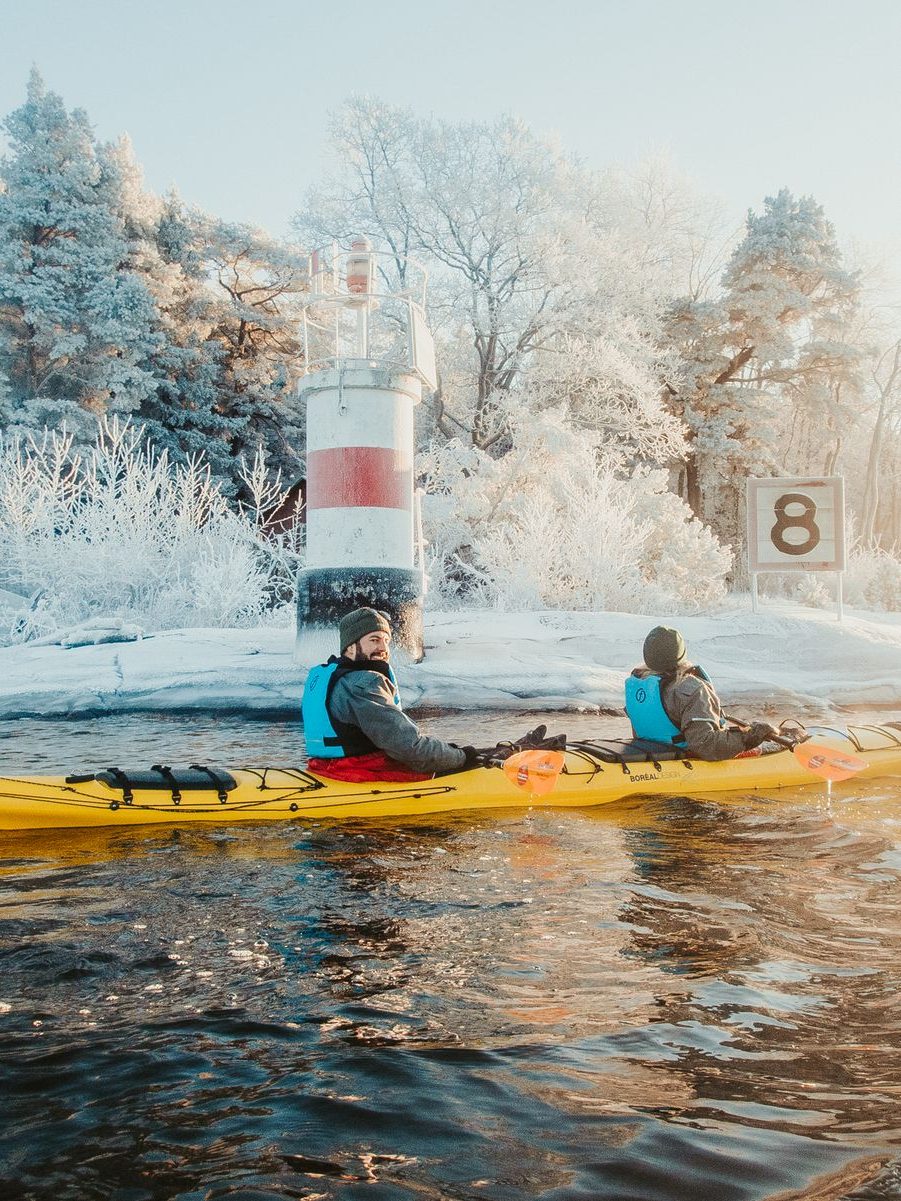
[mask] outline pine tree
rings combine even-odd
[[[214,324],[211,333],[218,345],[220,408],[224,417],[235,424],[229,452],[236,458],[251,459],[262,444],[271,467],[293,477],[301,468],[304,440],[303,414],[295,392],[301,355],[296,297],[305,285],[306,257],[268,237],[264,231],[194,214],[195,249],[214,288],[209,314]]]
[[[302,415],[294,386],[300,354],[292,295],[302,286],[301,267],[307,261],[255,229],[227,224],[197,210],[188,210],[174,192],[157,204],[151,221],[139,217],[146,208],[135,199],[131,223],[132,253],[155,299],[162,339],[152,358],[159,383],[140,405],[139,416],[153,440],[177,462],[202,454],[222,488],[230,495],[241,487],[242,461],[251,460],[262,443],[270,466],[289,478],[299,474],[304,442]]]
[[[81,110],[67,111],[59,95],[46,91],[39,73],[31,72],[26,103],[4,121],[12,150],[0,166],[4,188],[0,195],[0,368],[8,375],[14,423],[29,428],[64,419],[85,438],[95,425],[88,413],[132,410],[156,385],[150,359],[155,345],[153,300],[141,276],[129,267],[126,235],[114,203],[117,181],[98,152],[86,114]]]
[[[227,493],[234,491],[235,465],[230,446],[243,429],[244,420],[226,415],[222,349],[214,334],[213,298],[194,227],[179,197],[174,192],[158,203],[146,226],[139,218],[142,206],[133,209],[131,225],[134,253],[155,300],[161,339],[152,357],[158,385],[142,402],[138,414],[149,438],[178,464],[199,455],[210,465],[213,475]]]
[[[836,394],[849,397],[858,386],[859,352],[841,337],[842,325],[857,301],[859,286],[856,276],[843,267],[834,231],[821,206],[809,197],[797,199],[786,190],[765,200],[762,214],[749,213],[744,236],[723,273],[720,294],[712,299],[687,298],[673,306],[668,328],[684,362],[683,379],[667,391],[671,409],[685,424],[690,447],[685,463],[682,492],[696,515],[711,523],[720,536],[734,545],[742,536],[744,481],[749,474],[779,474],[792,416],[799,404],[815,415],[829,412]]]

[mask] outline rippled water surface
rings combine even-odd
[[[312,823],[176,830],[0,834],[0,1197],[64,1201],[202,1201],[261,1198],[584,1198],[649,1201],[901,1197],[901,918],[901,797],[896,781],[843,785],[829,802],[818,786],[772,797],[660,801],[564,812],[540,810],[351,825]],[[303,747],[296,729],[241,720],[141,718],[72,723],[3,723],[4,770],[53,771],[118,764],[298,761]],[[479,743],[522,731],[538,718],[479,719]],[[427,722],[432,731],[470,742],[473,719],[457,716]],[[546,719],[581,736],[599,732],[596,718]]]

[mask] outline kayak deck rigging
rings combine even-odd
[[[300,766],[225,768],[194,764],[184,770],[158,764],[149,769],[108,768],[60,777],[0,777],[0,830],[171,823],[233,822],[306,818],[392,818],[446,812],[522,807],[532,803],[557,807],[585,807],[642,796],[699,795],[722,792],[754,792],[823,783],[788,750],[712,763],[687,758],[676,747],[611,740],[584,740],[566,743],[561,770],[549,794],[538,797],[516,785],[497,767],[483,767],[413,783],[355,783],[325,779]],[[865,756],[863,776],[901,774],[901,726],[893,724],[838,728],[816,727],[816,739],[842,753],[854,752]]]

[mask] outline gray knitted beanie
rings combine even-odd
[[[650,670],[656,673],[666,673],[674,671],[686,660],[686,648],[684,640],[680,632],[673,628],[658,626],[651,630],[644,641],[643,654],[645,663]]]
[[[388,620],[383,614],[371,608],[363,607],[346,614],[339,623],[339,638],[340,648],[342,652],[348,647],[357,642],[368,634],[378,632],[384,632],[390,636],[391,630]]]

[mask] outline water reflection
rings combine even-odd
[[[893,790],[872,782],[839,803],[805,789],[781,799],[737,797],[713,803],[682,798],[576,812],[534,811],[351,826],[314,823],[234,830],[41,832],[0,837],[0,1031],[5,1119],[0,1135],[0,1194],[41,1198],[354,1197],[377,1181],[381,1197],[732,1198],[891,1196],[899,1174],[890,1162],[899,1137],[899,811]]]

